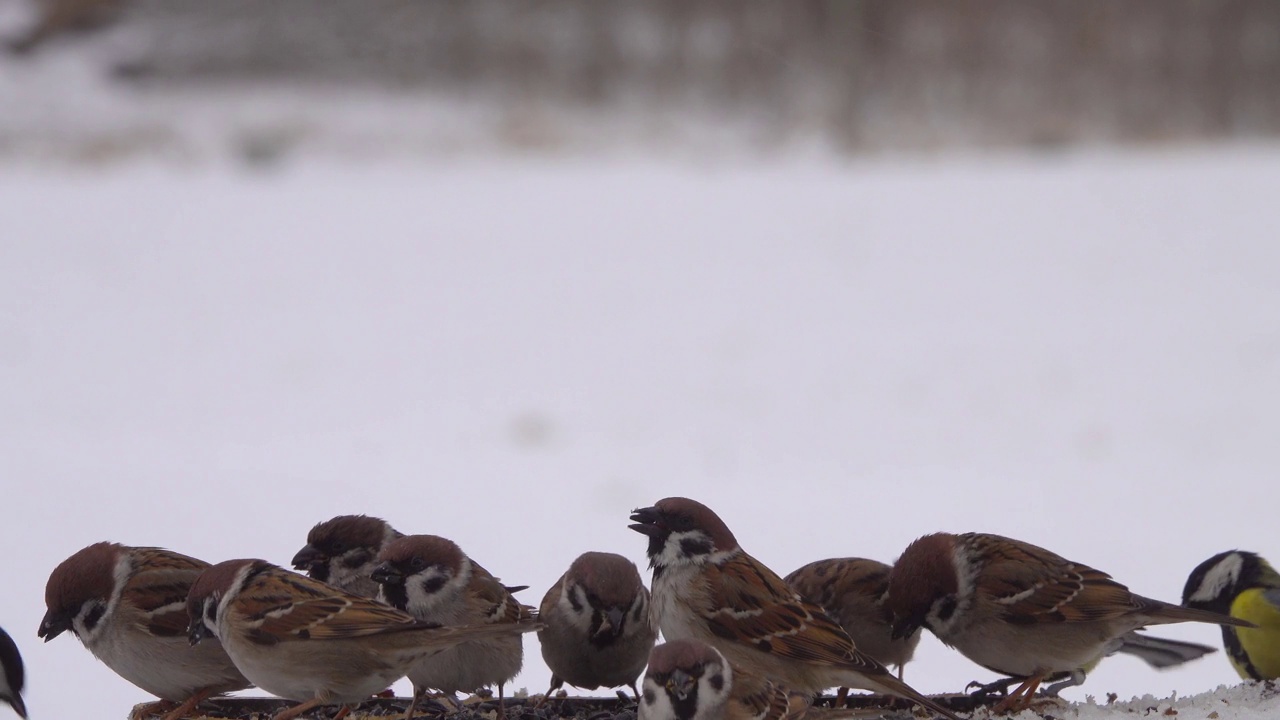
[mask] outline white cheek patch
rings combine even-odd
[[[652,679],[646,677],[643,683],[641,701],[638,715],[640,720],[672,720],[675,716],[675,711],[664,688]]]
[[[585,631],[590,627],[593,611],[581,587],[575,584],[566,584],[558,600],[558,606],[564,612],[566,616],[572,619],[572,624]]]
[[[689,531],[673,532],[669,534],[660,554],[652,560],[655,565],[663,567],[669,567],[693,564],[700,565],[714,558],[717,553],[713,553],[714,544],[706,534],[698,529]]]
[[[1187,600],[1198,602],[1209,602],[1221,595],[1223,591],[1238,582],[1244,563],[1243,557],[1237,553],[1230,553],[1209,570],[1196,590]]]

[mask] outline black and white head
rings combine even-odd
[[[621,555],[602,552],[587,552],[578,557],[566,572],[558,604],[586,636],[591,644],[597,647],[604,647],[612,644],[632,630],[648,632],[648,604],[649,594],[642,582],[635,564]]]
[[[1229,614],[1234,598],[1245,590],[1256,588],[1280,588],[1280,576],[1270,564],[1255,553],[1238,550],[1233,550],[1218,554],[1201,563],[1191,573],[1184,588],[1182,602],[1184,606]]]
[[[731,667],[720,652],[711,646],[698,641],[678,640],[655,646],[650,654],[648,666],[644,677],[638,713],[639,720],[716,720],[723,716],[726,704],[729,699],[733,680]]]
[[[234,600],[239,590],[251,576],[273,566],[265,561],[257,559],[235,559],[213,565],[200,574],[191,585],[186,602],[188,617],[188,636],[192,646],[209,637],[222,639],[219,634],[219,625],[228,605]]]
[[[24,684],[24,668],[21,656],[12,638],[0,627],[0,699],[10,704],[18,715],[22,718],[27,718],[27,711],[21,694]]]
[[[634,510],[629,518],[635,522],[628,527],[650,538],[647,552],[652,569],[657,573],[666,568],[719,562],[740,550],[736,538],[721,519],[707,506],[688,498],[671,497],[658,501],[654,506]]]
[[[442,604],[450,602],[459,596],[471,580],[472,564],[457,544],[445,538],[431,535],[411,535],[392,541],[381,552],[371,575],[372,579],[381,585],[379,596],[384,602],[420,617],[429,615]]]
[[[104,621],[109,621],[121,599],[125,585],[132,571],[129,549],[116,543],[100,542],[89,546],[77,552],[58,565],[49,576],[45,591],[47,611],[39,627],[38,636],[48,641],[69,630],[87,646],[92,646],[101,634]]]
[[[341,588],[359,592],[359,588],[351,587],[367,581],[380,551],[388,544],[402,535],[382,519],[363,515],[342,515],[316,525],[308,532],[307,543],[292,559],[293,568],[306,572],[312,578]]]

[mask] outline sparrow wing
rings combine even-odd
[[[122,596],[125,606],[131,606],[141,613],[140,622],[151,634],[162,637],[186,637],[189,620],[186,608],[186,597],[194,580],[209,564],[182,554],[158,548],[135,548],[132,557],[134,572],[125,585]]]
[[[784,688],[760,676],[735,668],[732,681],[731,700],[735,707],[726,715],[727,720],[799,720],[806,712],[810,704],[809,700],[806,696],[788,691]]]
[[[1114,619],[1143,609],[1142,599],[1132,594],[1127,587],[1113,580],[1110,575],[1087,566],[1069,561],[1045,549],[1013,539],[993,536],[962,536],[962,542],[976,543],[978,555],[987,559],[982,571],[982,580],[996,603],[1003,606],[1005,618],[1014,623],[1053,622],[1088,622]]]
[[[240,593],[237,599],[238,610],[252,629],[251,635],[256,641],[268,644],[289,639],[332,639],[360,637],[422,626],[408,614],[376,601],[340,591],[316,580],[284,570],[259,574]]]
[[[857,618],[880,618],[888,625],[892,625],[893,615],[883,601],[887,593],[890,566],[874,560],[850,557],[818,561],[801,568],[786,577],[785,581],[800,593],[803,598],[824,608],[834,619]]]
[[[710,610],[706,619],[710,630],[717,636],[736,642],[755,646],[759,649],[776,655],[814,663],[848,666],[870,677],[889,673],[883,666],[857,650],[846,632],[817,605],[806,601],[769,569],[745,553],[740,553],[720,565],[707,565]]]
[[[508,589],[496,578],[473,562],[473,578],[470,588],[473,602],[482,608],[482,615],[486,622],[507,623],[514,623],[531,617],[532,608],[519,603]]]

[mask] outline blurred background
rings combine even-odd
[[[819,557],[859,555],[890,561],[919,534],[977,529],[1020,537],[1107,571],[1143,594],[1177,602],[1188,572],[1211,554],[1240,546],[1276,558],[1280,410],[1280,143],[1280,5],[1267,0],[730,2],[411,2],[407,0],[0,0],[0,342],[1,621],[27,656],[32,717],[83,718],[87,697],[114,715],[146,699],[67,637],[38,646],[43,583],[58,561],[96,540],[166,546],[212,561],[252,555],[287,564],[313,524],[343,512],[381,515],[402,531],[445,534],[534,604],[580,551],[614,550],[643,565],[644,539],[626,528],[628,511],[672,494],[696,497],[719,511],[745,548],[782,574]],[[1221,654],[1160,674],[1129,657],[1105,661],[1069,699],[1200,693],[1238,680]],[[904,677],[924,692],[953,692],[991,675],[927,637]],[[525,670],[512,687],[543,692],[550,677],[530,637]],[[1155,633],[1219,645],[1216,627],[1172,626]]]

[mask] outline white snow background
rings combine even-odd
[[[615,550],[643,564],[644,538],[627,529],[629,510],[675,493],[704,500],[721,514],[747,550],[782,574],[817,558],[859,554],[890,561],[915,537],[934,530],[983,530],[1022,538],[1110,572],[1138,592],[1176,602],[1189,570],[1212,553],[1238,546],[1276,555],[1276,470],[1280,448],[1280,246],[1277,235],[1280,147],[1236,146],[1203,149],[884,161],[746,160],[482,158],[396,163],[298,162],[265,174],[225,165],[182,167],[139,161],[93,168],[12,164],[0,167],[0,476],[4,481],[0,621],[19,642],[29,666],[28,704],[35,719],[118,717],[147,697],[102,666],[69,635],[44,645],[35,638],[47,573],[74,550],[103,539],[170,547],[212,561],[254,555],[286,565],[314,523],[340,513],[378,514],[403,531],[447,535],[533,604],[580,551]],[[1221,654],[1161,674],[1128,657],[1111,658],[1067,698],[1188,695],[1239,682]],[[927,636],[905,678],[924,692],[947,692],[993,676]],[[525,669],[511,689],[545,690],[549,675],[529,635]],[[1220,645],[1218,627],[1185,625],[1158,628],[1158,634]]]

